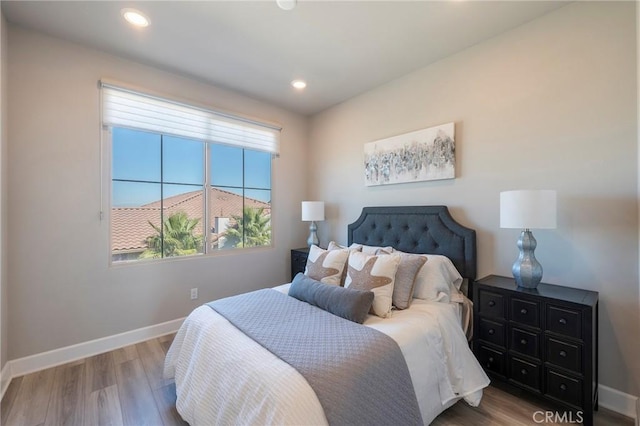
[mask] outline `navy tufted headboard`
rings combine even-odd
[[[446,256],[452,261],[462,276],[472,283],[476,277],[477,260],[475,231],[461,225],[452,218],[446,206],[420,206],[394,207],[364,207],[360,216],[354,223],[348,225],[348,244],[357,243],[375,246],[391,246],[406,253],[438,254]]]

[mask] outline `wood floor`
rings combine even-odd
[[[558,423],[541,422],[545,414],[537,414],[534,420],[534,413],[538,411],[558,411],[556,407],[548,405],[544,401],[530,397],[521,392],[506,391],[494,386],[490,386],[484,390],[482,401],[479,407],[471,407],[463,401],[457,402],[454,406],[442,413],[432,422],[432,426],[454,425],[458,426],[479,425],[498,425],[503,426],[563,424],[576,424],[576,418],[570,419],[574,422]],[[611,411],[601,408],[594,415],[594,426],[635,426],[634,420]]]
[[[148,425],[152,426],[186,425],[175,409],[175,386],[173,381],[162,379],[164,358],[174,336],[168,335],[106,353],[13,379],[1,403],[0,412],[0,425],[42,426],[57,425],[86,425],[90,426],[113,425]],[[472,408],[463,402],[459,402],[436,418],[432,425],[498,425],[511,426],[536,424],[532,416],[535,411],[553,409],[536,400],[532,401],[494,387],[489,387],[485,391],[480,407]],[[595,416],[595,425],[634,426],[633,420],[602,409]]]
[[[1,403],[0,425],[38,426],[61,425],[148,425],[152,426],[169,425],[185,425],[175,409],[175,386],[173,381],[161,379],[165,355],[175,335],[168,335],[106,353],[13,379]]]

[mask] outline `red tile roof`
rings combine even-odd
[[[157,201],[138,207],[115,207],[111,209],[112,253],[140,252],[146,249],[146,238],[156,233],[149,223],[150,222],[159,228],[161,220],[161,202]],[[162,213],[165,219],[169,216],[180,211],[185,212],[189,218],[200,218],[195,233],[202,234],[203,196],[203,191],[194,191],[164,198],[164,208]],[[216,217],[224,217],[229,218],[233,215],[242,215],[243,197],[234,193],[210,187],[209,198],[209,213],[211,222]],[[249,198],[244,198],[244,205],[247,207],[264,208],[264,214],[270,214],[270,204],[265,202]],[[213,234],[215,240],[217,235]]]

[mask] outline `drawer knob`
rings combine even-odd
[[[520,340],[520,344],[522,345],[526,345],[527,344],[527,340],[523,338],[523,339]]]
[[[521,369],[520,373],[523,375],[527,375],[527,370],[523,368],[524,369]]]
[[[566,391],[567,389],[567,388],[566,384],[562,383],[563,384],[560,384],[559,388],[561,389],[559,390]]]
[[[560,318],[559,321],[560,324],[565,325],[567,324],[567,320],[564,318]]]
[[[520,311],[520,312],[522,315],[526,315],[528,311],[527,310],[526,308],[522,308]]]
[[[490,300],[488,304],[490,307],[496,306],[494,305],[496,304],[494,300]]]
[[[488,334],[490,335],[494,335],[495,334],[495,330],[492,328],[488,330]]]
[[[566,351],[562,350],[559,353],[560,356],[562,357],[566,357],[567,355]]]
[[[485,365],[485,367],[489,369],[492,368],[494,359],[493,357],[489,357]]]

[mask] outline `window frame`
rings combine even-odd
[[[188,259],[207,258],[223,255],[244,254],[260,250],[274,249],[274,229],[273,214],[274,182],[275,154],[270,154],[269,165],[269,188],[245,188],[245,151],[265,152],[223,143],[204,140],[191,139],[179,136],[179,138],[203,143],[203,182],[201,186],[193,184],[191,186],[199,186],[203,194],[202,216],[203,238],[202,251],[189,255],[164,257],[156,258],[123,260],[119,261],[113,259],[113,227],[111,215],[113,204],[113,184],[114,180],[112,175],[113,159],[113,128],[118,126],[109,126],[103,125],[101,135],[101,193],[100,219],[108,221],[108,254],[110,267],[118,267]],[[240,247],[229,249],[215,249],[211,247],[213,242],[210,219],[210,188],[242,189],[242,216],[244,209],[247,189],[260,190],[268,190],[270,194],[269,208],[270,212],[270,241],[267,245],[248,247]],[[228,185],[211,185],[210,152],[212,145],[230,146],[242,150],[242,187],[236,187]],[[164,134],[142,129],[129,128],[133,130],[156,134],[161,137],[174,135]],[[164,220],[164,208],[160,208],[160,221],[161,227]],[[160,182],[154,182],[162,186],[172,182],[164,182],[161,172]],[[121,182],[141,182],[135,180],[117,179]],[[163,193],[161,188],[161,197],[160,202],[164,201]],[[162,164],[162,154],[160,160]]]

